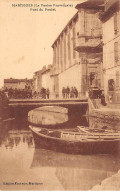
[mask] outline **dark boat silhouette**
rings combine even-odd
[[[87,136],[84,132],[83,134],[75,131],[71,132],[70,133],[69,128],[67,132],[67,129],[63,131],[58,130],[50,131],[50,130],[32,126],[29,126],[32,131],[34,138],[36,148],[42,148],[50,150],[72,154],[112,154],[119,153],[120,141],[120,139],[111,138],[104,137],[104,139],[99,136],[99,138],[93,137],[91,136],[93,135]]]

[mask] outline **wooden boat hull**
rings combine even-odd
[[[66,140],[58,138],[48,136],[40,133],[36,131],[32,128],[31,128],[33,135],[35,143],[35,147],[37,148],[41,148],[55,151],[60,152],[71,154],[114,154],[119,153],[120,145],[120,140],[107,140],[101,141],[103,140],[97,141],[82,141]]]

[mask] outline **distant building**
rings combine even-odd
[[[36,92],[40,92],[42,87],[41,83],[42,85],[41,81],[41,77],[42,79],[41,72],[43,71],[40,70],[36,72],[35,72],[33,76],[33,88],[32,90],[33,94],[36,90]]]
[[[62,96],[62,88],[69,86],[70,88],[74,86],[76,87],[79,93],[79,96],[85,96],[86,92],[88,88],[93,87],[102,88],[103,86],[101,75],[102,67],[102,24],[98,16],[104,9],[103,5],[104,1],[102,0],[90,0],[83,3],[78,4],[75,8],[79,10],[72,18],[65,27],[59,35],[55,41],[52,46],[53,48],[53,66],[52,75],[54,80],[54,84],[53,91],[57,96]]]
[[[17,79],[12,78],[8,79],[4,79],[4,89],[11,89],[9,88],[16,89],[25,89],[26,84],[27,80],[27,78],[25,79]]]
[[[51,75],[51,73],[52,65],[48,65],[47,67],[45,66],[42,70],[42,74],[41,72],[42,77],[41,81],[42,83],[42,87],[46,89],[46,90],[49,89],[50,94],[50,98],[54,98],[53,91],[53,79]]]
[[[26,84],[25,88],[26,87],[28,89],[34,90],[33,89],[33,79],[27,79]]]
[[[103,51],[103,68],[104,82],[104,86],[105,94],[107,98],[110,102],[120,102],[120,1],[118,0],[106,0],[105,3],[105,11],[103,15],[101,15],[101,19],[103,23],[103,44],[104,42]]]
[[[52,94],[53,86],[51,73],[52,65],[47,65],[49,66],[42,66],[44,67],[40,70],[34,73],[33,80],[33,94],[36,90],[37,94],[38,92],[40,93],[42,88],[47,89],[49,89],[52,96]]]

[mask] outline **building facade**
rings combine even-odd
[[[103,15],[102,14],[101,19],[103,23],[103,44],[104,42],[103,51],[103,67],[104,83],[104,87],[106,98],[108,101],[113,102],[120,102],[120,1],[118,0],[106,0],[105,3],[105,11]]]
[[[33,90],[33,79],[27,79],[26,84],[25,88],[26,86],[26,90],[27,89]]]
[[[41,81],[42,77],[41,72],[42,74],[42,70],[38,70],[40,71],[36,71],[33,76],[33,82],[32,93],[37,92],[37,93],[41,91],[42,86]]]
[[[4,79],[4,89],[21,89],[19,90],[25,89],[26,84],[27,80],[27,78],[25,79],[15,79],[11,78],[9,79]]]
[[[51,75],[52,65],[47,65],[49,66],[42,66],[44,67],[40,70],[34,73],[33,80],[33,86],[32,93],[36,92],[38,94],[39,92],[39,98],[41,95],[41,89],[43,89],[43,88],[47,90],[48,89],[49,89],[50,95],[50,97],[52,97],[53,85],[54,85],[53,83],[53,79]]]
[[[48,65],[47,67],[45,66],[42,70],[41,77],[42,75],[41,82],[42,88],[47,89],[45,90],[49,90],[49,94],[50,96],[48,97],[53,98],[54,98],[53,91],[53,79],[51,75],[51,73],[52,65]]]
[[[41,84],[43,89],[44,87],[44,89],[49,91],[49,98],[54,98],[54,96],[52,92],[53,90],[53,80],[51,74],[52,65],[48,65],[47,68],[45,65],[44,68],[42,69],[42,73]]]
[[[89,1],[79,4],[75,7],[78,11],[68,23],[52,45],[53,49],[53,74],[52,74],[54,81],[54,87],[53,87],[55,95],[61,97],[62,93],[62,88],[67,86],[70,88],[75,86],[79,93],[79,97],[85,96],[87,91],[91,87],[97,87],[101,88],[103,84],[101,84],[102,54],[102,24],[98,16],[99,13],[102,12],[104,7],[102,6],[103,0],[97,0],[97,4],[95,0],[89,0]]]

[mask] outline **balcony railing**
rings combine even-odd
[[[75,48],[76,51],[83,52],[98,52],[102,51],[102,46],[100,45],[102,41],[101,40],[102,37],[98,36],[94,37],[96,36],[90,36],[84,37],[80,36],[76,41]]]

